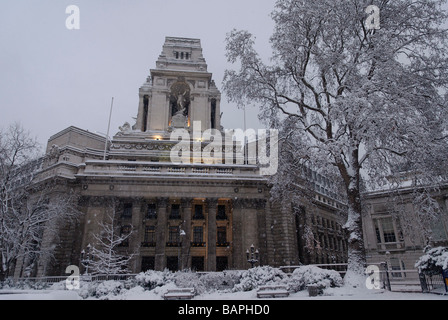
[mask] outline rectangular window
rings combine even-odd
[[[169,235],[168,245],[171,246],[178,246],[180,241],[180,237],[179,228],[178,226],[170,226],[169,229]]]
[[[121,217],[124,218],[132,218],[132,207],[133,207],[132,203],[124,203],[123,207],[123,211]]]
[[[391,258],[390,261],[391,266],[390,266],[392,270],[396,271],[399,270],[399,271],[404,270],[404,265],[402,261],[397,258]],[[393,272],[392,271],[391,276],[395,278],[399,278],[403,277],[403,273],[399,272]]]
[[[146,218],[147,219],[157,219],[157,215],[156,204],[152,203],[151,203],[147,205]]]
[[[217,219],[220,220],[225,220],[227,219],[226,210],[226,206],[224,205],[218,205],[217,212]]]
[[[392,217],[387,217],[385,218],[380,218],[375,220],[375,231],[378,243],[392,243],[397,242],[397,240],[395,232],[394,225]]]
[[[125,225],[120,228],[120,237],[124,237],[128,235],[131,233],[131,226],[129,225]],[[119,245],[119,246],[124,247],[128,247],[129,245],[129,236],[127,236]]]
[[[436,220],[438,221],[433,222],[431,227],[432,233],[432,240],[435,241],[445,241],[448,239],[445,224],[443,220],[441,219]]]
[[[203,246],[204,243],[203,238],[203,227],[199,226],[195,226],[193,229],[193,241],[192,246]]]
[[[393,223],[392,218],[388,218],[386,219],[382,219],[382,226],[383,230],[384,240],[386,243],[395,242],[396,242],[396,238]]]
[[[227,231],[226,227],[218,227],[217,230],[217,246],[224,247],[228,245],[227,240]]]
[[[376,220],[375,223],[375,231],[377,242],[378,243],[382,243],[381,236],[381,234],[378,223],[379,224],[378,220]]]
[[[153,226],[147,226],[145,227],[144,238],[144,243],[141,245],[144,247],[151,247],[155,246],[155,227]]]
[[[169,218],[172,219],[180,219],[180,205],[178,204],[172,204]]]
[[[193,219],[204,219],[203,210],[203,205],[195,205],[194,208],[194,212]]]

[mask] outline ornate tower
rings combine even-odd
[[[162,51],[156,63],[156,68],[150,70],[150,75],[139,90],[139,107],[136,125],[134,129],[153,134],[162,134],[175,128],[183,128],[190,129],[193,121],[200,121],[202,130],[211,129],[220,129],[220,93],[212,79],[212,74],[207,71],[207,65],[203,57],[201,44],[199,39],[166,37]]]

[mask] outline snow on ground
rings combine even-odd
[[[150,270],[140,273],[133,278],[123,281],[108,280],[104,281],[80,281],[77,289],[67,290],[67,280],[44,286],[40,283],[19,283],[5,282],[0,290],[0,300],[162,300],[168,290],[183,288],[192,288],[196,294],[192,300],[257,300],[257,290],[267,285],[281,287],[289,292],[289,297],[272,299],[268,300],[335,300],[448,300],[448,295],[439,295],[432,293],[422,293],[416,292],[410,293],[392,292],[381,289],[368,289],[366,285],[362,285],[363,277],[358,278],[358,288],[345,284],[338,272],[319,268],[314,266],[301,266],[297,268],[290,274],[286,274],[279,269],[268,266],[262,266],[243,271],[239,270],[201,274],[189,271],[181,271],[175,272]],[[310,285],[314,287],[322,294],[314,297],[310,297],[307,289]]]
[[[440,295],[428,293],[411,293],[391,292],[384,290],[353,289],[342,287],[340,288],[329,288],[325,289],[323,295],[312,297],[309,296],[306,290],[295,293],[291,293],[289,297],[281,298],[273,298],[268,300],[448,300],[448,295]],[[78,295],[78,290],[5,290],[0,290],[0,300],[79,300],[83,299]],[[109,300],[162,300],[166,288],[161,287],[151,290],[145,290],[141,287],[135,287],[115,296],[111,296]],[[195,296],[193,300],[257,300],[256,288],[255,290],[239,292],[214,292]],[[90,297],[86,300],[97,300],[96,298]]]

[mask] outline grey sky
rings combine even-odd
[[[270,54],[269,39],[274,25],[269,15],[274,8],[275,0],[228,0],[224,1],[210,0],[70,0],[7,0],[2,2],[0,17],[0,127],[5,127],[15,121],[20,121],[44,146],[51,135],[72,125],[94,132],[106,132],[111,98],[114,97],[114,108],[111,125],[111,134],[115,134],[125,121],[134,123],[132,117],[136,117],[138,102],[138,88],[143,84],[161,52],[165,36],[193,37],[201,39],[205,59],[216,83],[221,90],[224,69],[232,67],[225,59],[225,37],[233,28],[249,30],[257,36],[257,48],[266,58]],[[243,128],[243,112],[227,102],[224,94],[222,98],[223,124],[225,128]],[[68,5],[77,5],[80,10],[80,30],[68,30],[64,24],[68,15],[64,12]],[[247,115],[247,126],[253,128],[261,127],[256,117],[258,110],[249,107]]]

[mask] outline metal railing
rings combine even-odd
[[[315,266],[321,268],[321,269],[334,270],[338,272],[343,276],[344,276],[347,271],[347,267],[349,265],[346,263],[337,263],[333,264],[310,264],[307,266]],[[292,265],[288,266],[282,266],[278,268],[287,273],[293,272],[295,269],[305,266],[303,265]]]
[[[124,281],[134,279],[137,274],[99,274],[97,275],[79,275],[79,280],[82,281],[92,282],[95,281],[105,281],[109,280]],[[30,284],[35,283],[39,283],[52,284],[67,280],[69,275],[64,276],[56,276],[34,277],[14,278],[10,278],[7,280],[16,284],[19,283],[26,283]]]
[[[442,294],[448,294],[448,279],[443,277],[442,273],[438,274],[430,275],[420,274],[419,280],[422,288],[422,292],[426,292]]]
[[[371,263],[369,264],[378,266],[378,274],[381,288],[391,291],[398,292],[418,292],[429,293],[448,294],[448,278],[444,278],[442,274],[430,275],[421,274],[417,269],[390,269],[385,262],[379,263]],[[325,269],[338,271],[343,278],[347,271],[347,263],[337,263],[335,264],[312,264],[310,265]],[[296,269],[305,265],[292,265],[290,266],[281,266],[280,269],[287,273],[291,273]]]

